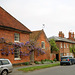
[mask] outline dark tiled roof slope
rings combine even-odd
[[[32,33],[30,35],[30,40],[35,40],[33,41],[37,40],[42,30],[38,30],[40,31],[32,31]]]
[[[43,29],[41,30],[36,31],[32,31],[31,35],[30,33],[30,40],[35,41],[37,41],[41,34],[43,33],[45,38],[48,43],[49,43],[49,42]]]
[[[20,30],[27,32],[31,32],[29,29],[17,20],[6,11],[1,7],[0,8],[0,26],[8,27]]]
[[[50,41],[50,39],[54,39],[56,41],[66,42],[70,43],[74,43],[75,45],[75,42],[66,38],[56,37],[58,36],[53,36],[47,39]]]

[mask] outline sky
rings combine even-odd
[[[65,37],[68,37],[68,33],[69,31],[71,32],[75,32],[75,0],[0,0],[0,6],[6,10],[8,12],[14,17],[18,20],[28,28],[32,31],[34,31],[44,29],[45,33],[47,37],[56,36],[58,36],[59,31],[62,31],[64,33]],[[44,28],[43,26],[44,24]]]

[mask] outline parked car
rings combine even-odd
[[[74,60],[74,65],[75,63],[75,58],[73,58]]]
[[[62,56],[61,58],[60,65],[67,64],[71,65],[75,63],[75,58],[74,58],[71,56]]]
[[[5,59],[1,58],[0,61],[0,75],[8,75],[8,73],[11,73],[13,69],[12,63],[7,59]]]

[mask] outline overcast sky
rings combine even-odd
[[[0,0],[0,6],[4,8],[7,11],[13,16],[17,19],[32,31],[39,30],[40,30],[44,27],[42,27],[44,23],[45,25],[44,30],[48,38],[49,37],[54,36],[58,36],[59,31],[62,31],[65,35],[65,37],[68,37],[68,33],[69,31],[74,32],[75,32],[75,0]]]

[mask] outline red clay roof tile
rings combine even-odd
[[[31,32],[29,29],[17,20],[6,11],[1,7],[0,8],[0,26],[10,27],[16,29],[21,30],[27,32]]]
[[[30,40],[35,40],[33,41],[37,40],[42,30],[38,30],[40,31],[32,31],[32,33],[30,35]]]

